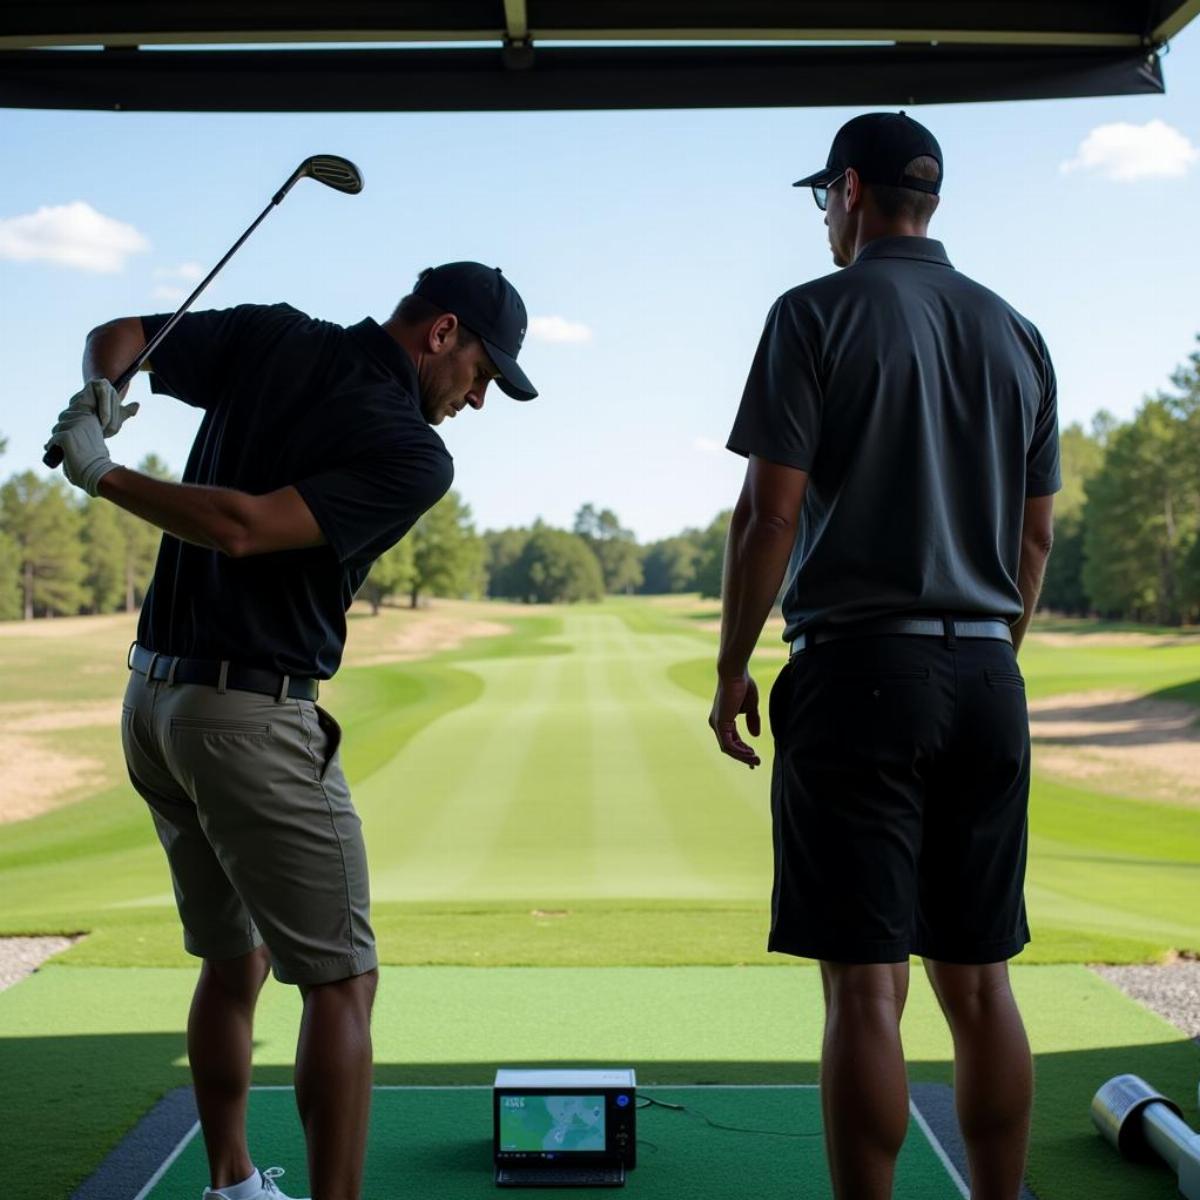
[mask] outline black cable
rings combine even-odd
[[[639,1098],[636,1108],[641,1109],[652,1107],[657,1107],[680,1112],[700,1119],[707,1125],[717,1130],[802,1139],[818,1138],[823,1137],[823,1131],[812,1133],[799,1133],[776,1130],[735,1126],[714,1121],[699,1110],[685,1105],[668,1103],[644,1095]]]

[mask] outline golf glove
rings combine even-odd
[[[94,412],[99,421],[105,438],[113,437],[120,429],[124,421],[136,414],[140,406],[138,402],[122,404],[118,393],[107,379],[98,378],[90,380],[70,401],[68,408]]]
[[[112,462],[105,444],[103,429],[96,413],[83,407],[77,407],[73,404],[61,413],[45,449],[55,445],[60,446],[64,454],[63,469],[68,481],[86,491],[89,496],[97,496],[100,479],[118,465]]]

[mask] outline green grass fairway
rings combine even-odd
[[[510,631],[414,662],[346,667],[322,697],[345,726],[345,765],[366,827],[383,955],[391,963],[645,964],[783,962],[763,952],[771,865],[768,802],[769,738],[762,739],[765,767],[753,773],[718,755],[705,721],[711,689],[715,608],[686,601],[627,600],[553,611],[444,605],[440,613],[503,621]],[[1200,861],[1200,822],[1194,809],[1106,794],[1038,778],[1034,788],[1028,897],[1035,940],[1024,961],[1138,961],[1200,946],[1200,914],[1193,900]],[[47,745],[103,763],[102,783],[78,803],[4,828],[0,849],[0,932],[94,931],[65,961],[110,965],[183,963],[165,865],[141,802],[124,780],[115,723],[36,735]],[[10,626],[0,638],[0,679],[11,704],[77,705],[117,699],[124,679],[125,617],[63,622],[61,635],[41,624],[23,638]],[[1193,699],[1200,686],[1200,638],[1172,636],[1147,645],[1030,644],[1023,661],[1033,696],[1107,688]],[[423,617],[392,611],[351,620],[352,644]],[[756,663],[764,693],[784,658],[773,628]]]
[[[821,1028],[820,980],[815,968],[500,968],[486,971],[452,968],[384,968],[375,1023],[376,1082],[408,1085],[487,1084],[498,1065],[634,1065],[642,1085],[815,1083]],[[0,996],[0,1192],[27,1200],[64,1200],[127,1129],[165,1093],[188,1081],[182,1028],[194,975],[190,969],[116,969],[50,966]],[[1029,1180],[1041,1200],[1171,1200],[1175,1185],[1166,1171],[1124,1164],[1090,1126],[1087,1107],[1097,1086],[1116,1073],[1135,1071],[1178,1100],[1196,1125],[1197,1046],[1081,966],[1014,967],[1014,981],[1037,1057],[1037,1095]],[[904,1021],[905,1044],[915,1082],[951,1083],[949,1038],[928,985],[917,971]],[[264,993],[255,1032],[256,1084],[289,1084],[298,1009],[296,992],[271,982]],[[260,1154],[278,1162],[279,1149],[262,1146]]]

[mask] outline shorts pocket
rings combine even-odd
[[[989,686],[1015,688],[1023,691],[1025,687],[1024,677],[1018,672],[1003,670],[985,669],[984,675]]]
[[[338,753],[343,736],[341,727],[332,714],[314,702],[313,707],[319,728],[325,736],[323,751],[318,759],[318,778],[323,781]]]
[[[267,723],[218,718],[173,717],[170,721],[171,734],[178,732],[195,732],[220,735],[247,736],[265,738],[271,736],[271,726]]]

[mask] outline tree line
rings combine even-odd
[[[1173,625],[1200,620],[1200,353],[1198,349],[1172,376],[1172,390],[1147,397],[1128,422],[1101,411],[1088,429],[1072,424],[1061,434],[1063,489],[1056,500],[1056,534],[1042,596],[1042,608],[1067,613]],[[386,602],[419,606],[427,596],[488,597],[533,603],[597,601],[607,594],[697,593],[718,597],[729,511],[718,514],[707,526],[641,545],[613,510],[588,503],[579,509],[569,530],[538,521],[529,526],[477,532],[469,505],[453,490],[421,519],[408,536],[376,562],[359,594],[376,612]],[[108,503],[83,499],[61,479],[24,471],[0,484],[0,620],[136,609],[151,576],[160,535],[153,527]],[[163,461],[150,455],[138,469],[168,479]]]
[[[1198,349],[1171,377],[1172,390],[1146,397],[1130,421],[1120,422],[1104,411],[1097,415],[1088,431],[1076,423],[1062,432],[1063,489],[1055,501],[1056,532],[1042,596],[1042,606],[1058,612],[1168,625],[1200,622],[1200,353]]]

